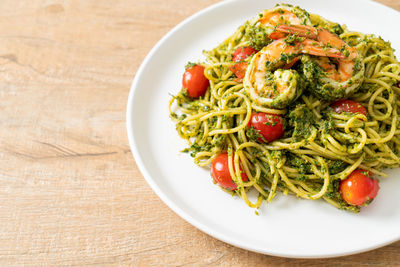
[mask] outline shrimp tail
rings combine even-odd
[[[344,59],[345,57],[341,52],[341,51],[335,48],[325,46],[321,43],[313,40],[307,39],[299,43],[302,53],[308,54],[316,56],[323,56],[335,58]]]
[[[275,32],[272,32],[269,36],[270,39],[275,40],[281,39],[286,37],[286,34],[282,32],[277,31],[273,31]]]
[[[317,40],[318,38],[318,30],[315,28],[310,26],[300,25],[289,25],[281,24],[283,25],[278,25],[276,28],[276,32],[284,33],[285,34],[296,34],[297,36],[304,37],[310,39]]]
[[[341,59],[344,59],[345,57],[340,50],[319,40],[319,32],[317,28],[309,26],[301,25],[287,25],[283,24],[276,27],[276,31],[270,34],[270,38],[275,40],[284,38],[288,35],[295,35],[306,39],[302,41],[296,41],[297,45],[301,45],[301,49],[303,53],[305,53],[317,56],[324,56]]]

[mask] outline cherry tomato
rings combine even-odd
[[[361,206],[369,200],[371,200],[375,198],[379,190],[378,179],[374,178],[371,172],[360,169],[357,169],[350,174],[347,179],[341,181],[340,185],[340,189],[342,197],[348,204],[353,205]]]
[[[341,99],[331,104],[331,108],[337,113],[347,112],[354,113],[359,113],[365,115],[367,114],[367,112],[365,108],[362,105],[355,101],[347,99]]]
[[[249,122],[247,126],[249,129],[252,125],[260,133],[267,142],[271,142],[281,137],[284,133],[284,120],[281,116],[273,114],[269,114],[260,112],[258,113],[253,113]],[[258,138],[260,142],[266,142],[262,138]]]
[[[200,65],[194,65],[194,66],[187,68],[183,76],[182,83],[183,88],[186,88],[187,90],[188,95],[192,98],[197,98],[204,95],[209,85],[209,80],[205,77],[204,72],[204,67]]]
[[[258,52],[258,51],[253,48],[249,46],[247,47],[239,47],[233,54],[233,56],[232,61],[236,62],[240,62],[232,66],[230,69],[235,75],[238,79],[243,79],[245,75],[248,64],[247,62],[241,62],[250,56]]]
[[[258,51],[253,48],[249,46],[247,47],[240,47],[234,52],[233,56],[232,61],[237,62],[239,62],[244,60],[253,54],[257,53]]]
[[[221,153],[215,158],[214,159],[211,166],[211,173],[214,180],[222,187],[226,189],[232,190],[236,190],[237,186],[232,179],[232,178],[229,171],[228,158],[228,154],[226,153]],[[248,181],[248,178],[245,172],[243,171],[241,165],[240,168],[242,181]],[[234,164],[233,167],[235,169]]]
[[[245,75],[248,64],[247,62],[239,62],[241,63],[236,63],[236,64],[230,67],[230,69],[235,75],[238,79],[243,79]]]

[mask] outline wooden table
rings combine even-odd
[[[218,1],[214,0],[86,0],[0,0],[0,7],[0,207],[0,265],[46,265],[50,266],[69,265],[109,265],[166,266],[186,265],[190,266],[217,265],[229,266],[284,265],[292,264],[318,266],[324,263],[331,265],[395,265],[400,263],[400,242],[363,254],[327,260],[300,260],[271,257],[242,250],[219,241],[201,232],[177,216],[154,194],[141,175],[131,155],[125,128],[125,112],[127,98],[133,76],[147,53],[164,34],[185,18]],[[400,10],[400,0],[379,0],[383,3]]]

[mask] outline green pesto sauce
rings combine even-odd
[[[264,139],[262,135],[260,134],[260,130],[256,130],[252,125],[250,128],[246,129],[246,135],[249,140],[249,141],[256,142],[259,140],[263,140]]]
[[[259,25],[253,25],[247,24],[245,28],[245,31],[244,38],[249,40],[250,46],[257,50],[260,50],[265,46],[272,42],[272,41],[269,37],[269,35],[266,30],[266,29]]]
[[[291,110],[288,117],[289,117],[289,126],[293,128],[293,132],[292,136],[296,141],[300,141],[301,140],[306,139],[311,135],[313,127],[314,124],[315,126],[315,117],[311,110],[304,105],[302,104],[296,106],[293,110]]]

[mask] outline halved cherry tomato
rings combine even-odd
[[[247,47],[240,47],[234,52],[233,56],[232,61],[237,62],[236,64],[231,67],[230,68],[230,69],[235,75],[238,79],[240,79],[244,78],[248,64],[247,62],[241,62],[250,56],[258,52],[258,51],[253,48],[249,46]]]
[[[204,95],[206,92],[209,85],[209,80],[205,77],[204,72],[204,67],[200,65],[194,65],[194,66],[187,68],[183,76],[182,83],[183,88],[186,88],[187,90],[188,95],[192,98],[197,98]]]
[[[337,113],[348,112],[353,113],[357,113],[361,114],[366,115],[367,113],[366,109],[360,104],[357,102],[353,100],[347,99],[341,99],[331,104],[331,108]]]
[[[347,179],[341,181],[340,185],[340,189],[342,197],[348,204],[353,205],[360,206],[369,201],[375,198],[379,190],[378,179],[374,178],[371,172],[360,169],[357,169],[350,174]]]
[[[230,69],[235,75],[238,79],[240,79],[244,78],[248,64],[247,62],[239,62],[241,63],[236,63],[236,64],[230,67]]]
[[[263,137],[267,142],[271,142],[281,137],[284,133],[284,119],[280,115],[263,113],[259,112],[257,113],[253,113],[249,122],[247,126],[249,128],[253,126]],[[260,138],[259,138],[258,142],[266,142]]]
[[[257,53],[258,51],[255,49],[249,46],[247,47],[240,47],[234,52],[233,56],[232,61],[237,62],[243,61],[244,60],[253,54]]]
[[[211,173],[214,180],[222,187],[226,189],[232,190],[236,190],[237,186],[232,179],[232,178],[229,171],[228,158],[228,154],[226,153],[221,153],[215,158],[214,159],[211,166]],[[243,171],[241,165],[240,168],[242,181],[248,181],[248,178],[245,172]],[[234,164],[233,166],[234,170],[235,170]]]

